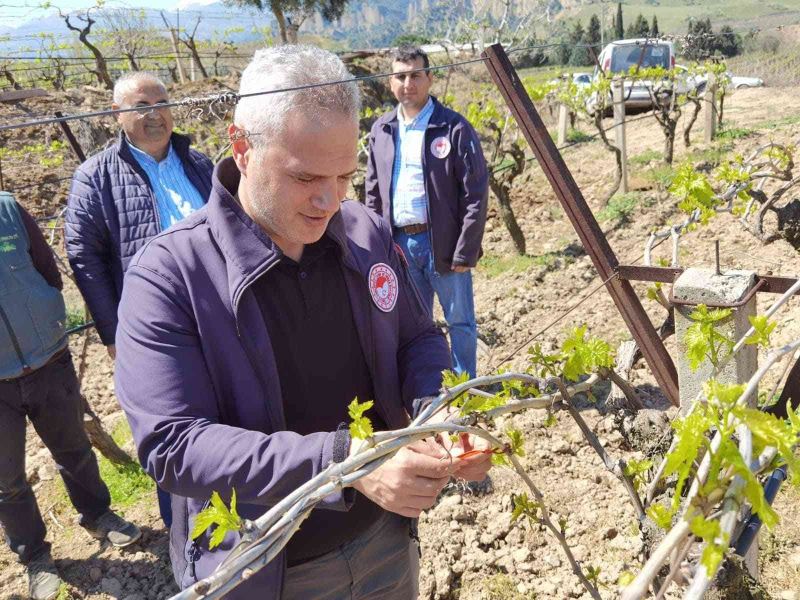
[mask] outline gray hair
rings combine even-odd
[[[113,91],[113,102],[118,105],[123,105],[124,97],[128,90],[137,85],[143,83],[150,83],[158,85],[166,92],[166,86],[162,80],[154,73],[143,71],[135,71],[123,74],[115,83]]]
[[[299,109],[317,118],[327,113],[351,117],[357,124],[361,105],[361,98],[358,86],[342,61],[332,53],[310,45],[286,45],[258,50],[242,74],[239,93],[243,94],[297,87],[341,80],[346,83],[241,98],[235,110],[234,123],[239,127],[256,134],[251,141],[254,147],[262,147],[269,138],[282,131],[289,113]]]

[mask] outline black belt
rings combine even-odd
[[[0,378],[0,383],[4,383],[13,381],[19,379],[28,375],[46,366],[55,361],[65,353],[68,349],[68,347],[65,347],[55,353],[49,358],[47,362],[36,369],[33,369],[27,365],[23,367],[23,371],[19,375],[12,377],[4,379]]]
[[[413,235],[425,232],[428,230],[428,223],[421,223],[419,224],[413,224],[405,226],[399,226],[394,228],[408,235]]]

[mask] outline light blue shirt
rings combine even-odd
[[[166,157],[160,161],[156,161],[153,157],[129,143],[132,154],[144,171],[149,179],[156,199],[156,205],[160,226],[162,231],[186,217],[204,205],[204,199],[186,175],[183,164],[175,151],[171,143]]]
[[[428,222],[427,209],[427,198],[425,190],[425,176],[422,164],[425,140],[425,132],[434,109],[433,100],[429,97],[423,108],[414,118],[407,122],[402,117],[402,109],[398,106],[398,128],[395,140],[395,150],[391,191],[392,221],[394,226],[400,227]]]

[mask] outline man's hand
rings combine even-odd
[[[117,359],[116,358],[116,349],[114,344],[113,344],[106,346],[108,354],[111,358],[113,360]]]
[[[433,506],[440,491],[448,482],[456,467],[442,447],[436,443],[423,440],[402,448],[390,459],[373,472],[356,481],[352,487],[386,510],[406,517],[417,518],[421,512]],[[355,439],[351,446],[351,456],[358,445]]]
[[[469,271],[471,267],[460,265],[451,265],[451,269],[452,271],[457,273],[461,273]]]
[[[483,481],[491,467],[491,446],[489,442],[479,437],[463,433],[459,435],[459,439],[450,450],[453,457],[456,469],[454,477],[470,481]],[[459,456],[470,452],[469,456],[463,457]]]

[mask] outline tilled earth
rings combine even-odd
[[[540,170],[533,164],[515,188],[514,207],[526,237],[529,259],[515,260],[510,241],[493,205],[485,240],[486,257],[475,274],[475,298],[481,338],[480,372],[487,373],[501,366],[523,370],[526,349],[534,339],[549,348],[558,344],[567,329],[581,323],[614,345],[628,338],[628,332],[565,216]],[[493,491],[487,494],[457,487],[420,520],[422,544],[422,598],[502,599],[533,598],[552,600],[587,597],[553,537],[539,525],[511,522],[512,495],[525,490],[512,470],[493,469]],[[599,567],[603,598],[617,598],[620,572],[637,570],[642,541],[632,508],[621,484],[604,467],[567,413],[558,413],[556,425],[545,427],[545,413],[532,411],[497,422],[498,431],[512,424],[526,433],[524,465],[542,491],[552,511],[567,522],[566,535],[576,557],[585,566]],[[121,510],[144,529],[143,540],[124,552],[99,544],[73,523],[74,511],[66,499],[51,460],[32,431],[28,433],[28,468],[53,544],[53,554],[73,598],[136,600],[166,598],[177,592],[169,566],[166,534],[161,525],[154,493]],[[783,240],[763,247],[729,215],[721,215],[685,237],[682,244],[682,266],[711,266],[715,239],[720,241],[723,268],[747,268],[758,272],[797,276],[798,253]],[[648,231],[682,220],[670,198],[646,174],[659,166],[655,160],[630,167],[636,202],[627,217],[600,221],[621,263],[640,263]],[[797,142],[800,137],[795,111],[798,88],[769,88],[736,93],[727,99],[726,117],[734,126],[754,129],[754,134],[734,141],[736,151],[745,153],[766,141]],[[783,521],[761,539],[761,569],[764,585],[776,599],[800,600],[800,495],[786,485],[775,502]],[[565,150],[565,158],[590,206],[601,215],[599,201],[611,181],[612,158],[596,141]],[[113,392],[112,363],[92,333],[83,392],[111,431],[122,417]],[[581,412],[613,457],[642,458],[642,451],[617,428],[614,413],[604,408],[608,387],[598,386],[595,403],[580,398]],[[6,546],[0,547],[0,597],[26,597],[26,578]],[[67,162],[57,169],[3,161],[4,174],[16,185],[30,184],[47,177],[68,175],[75,164]],[[54,214],[64,203],[64,186],[51,188],[35,187],[17,197],[39,217]],[[629,158],[661,148],[661,132],[649,118],[628,126]],[[673,416],[644,362],[633,370],[632,380],[650,410]],[[800,338],[800,310],[795,300],[779,314],[778,343]],[[702,123],[694,131],[693,162],[703,162]],[[644,301],[654,323],[660,324],[666,312],[653,302]],[[99,101],[103,93],[88,91],[75,105],[85,108]],[[80,307],[79,297],[70,284],[66,295],[72,307]],[[676,142],[678,161],[689,155],[682,142]],[[73,355],[79,356],[82,338],[72,339]],[[548,328],[568,307],[575,312]],[[761,311],[768,304],[768,296],[759,297]],[[55,107],[35,104],[42,113]],[[27,135],[20,143],[34,143],[34,137]],[[634,286],[643,298],[645,284]],[[664,244],[658,256],[669,256]]]

